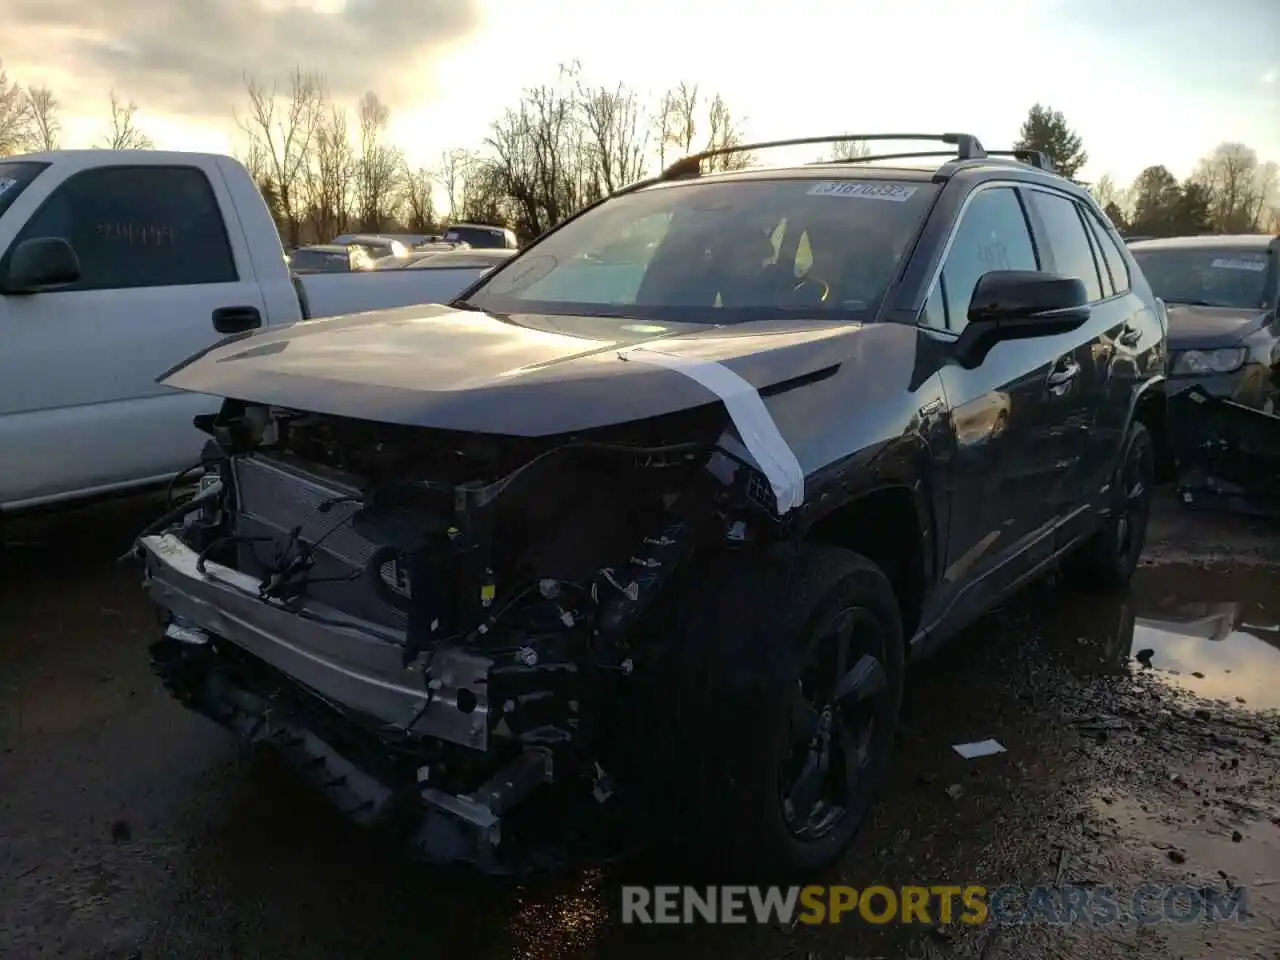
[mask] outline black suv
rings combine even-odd
[[[425,855],[503,869],[570,853],[611,851],[614,839],[675,830],[725,863],[775,876],[804,874],[835,860],[852,836],[889,764],[907,664],[1055,563],[1091,587],[1123,588],[1144,548],[1165,357],[1164,314],[1122,240],[1086,192],[1033,153],[991,155],[971,135],[927,137],[950,148],[926,169],[854,161],[702,175],[702,153],[586,209],[486,276],[452,304],[362,314],[236,337],[170,371],[162,383],[230,399],[197,424],[209,434],[202,491],[138,538],[149,588],[168,625],[151,650],[157,670],[181,700],[252,739],[272,742],[352,817],[402,828]]]

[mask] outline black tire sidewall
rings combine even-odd
[[[728,671],[732,681],[716,688],[714,700],[720,712],[700,763],[705,784],[699,814],[704,839],[718,852],[718,863],[744,877],[782,881],[810,876],[833,862],[856,834],[890,765],[903,688],[905,657],[900,614],[891,585],[882,572],[866,558],[847,550],[817,544],[801,547],[787,578],[774,577],[771,589],[759,582],[733,591],[746,591],[744,615],[755,623],[750,643],[729,642],[739,668]],[[852,607],[863,608],[877,620],[885,648],[880,657],[889,682],[873,730],[869,759],[857,800],[829,832],[811,841],[797,840],[786,824],[778,788],[780,768],[788,748],[791,695],[818,637],[816,632],[840,611]],[[711,644],[712,660],[724,665],[725,645]],[[710,676],[718,675],[713,661]]]

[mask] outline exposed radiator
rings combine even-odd
[[[259,566],[286,547],[293,529],[301,527],[301,538],[315,544],[315,577],[340,577],[362,571],[378,546],[354,531],[349,521],[360,508],[359,498],[358,488],[339,478],[297,468],[285,460],[259,455],[235,458],[233,465],[239,507],[238,532],[247,536],[271,537],[272,543],[247,544],[241,547],[242,564]],[[309,586],[309,595],[344,612],[403,629],[406,620],[401,613],[379,599],[369,584],[358,579],[349,582],[319,583]],[[383,579],[391,588],[404,592],[394,565],[384,564],[381,571]],[[327,503],[327,513],[320,510]]]

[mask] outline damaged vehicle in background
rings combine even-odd
[[[1272,235],[1176,237],[1133,243],[1129,248],[1157,295],[1168,305],[1169,329],[1169,444],[1176,464],[1179,498],[1187,505],[1219,503],[1246,512],[1280,515],[1280,237]]]
[[[493,271],[449,305],[369,313],[239,339],[192,359],[162,378],[167,385],[229,398],[199,425],[210,435],[200,493],[142,531],[136,545],[165,628],[151,650],[155,669],[178,699],[253,741],[269,742],[354,820],[402,829],[424,856],[506,871],[622,852],[629,843],[676,832],[730,873],[775,877],[809,875],[841,856],[889,768],[907,661],[920,657],[1041,572],[1059,564],[1082,587],[1117,588],[1127,583],[1143,550],[1153,470],[1149,424],[1161,418],[1163,317],[1143,277],[1090,196],[1033,153],[991,155],[969,134],[942,134],[953,153],[886,154],[857,161],[702,175],[700,154],[587,208]],[[846,135],[730,148],[748,150],[849,139]],[[867,165],[904,155],[927,158],[924,167]],[[616,242],[627,235],[657,238],[632,245],[628,261]]]

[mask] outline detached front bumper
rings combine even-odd
[[[488,659],[446,647],[433,657],[429,676],[403,667],[398,639],[384,629],[312,604],[300,614],[259,596],[257,579],[212,562],[201,563],[198,554],[171,533],[141,539],[148,593],[166,615],[165,636],[152,647],[154,668],[179,700],[252,741],[270,743],[348,816],[363,824],[395,821],[409,824],[411,841],[428,860],[464,860],[488,869],[501,869],[504,816],[553,778],[551,753],[538,747],[509,752],[490,778],[465,794],[436,789],[420,747],[444,744],[480,760],[489,747]]]

